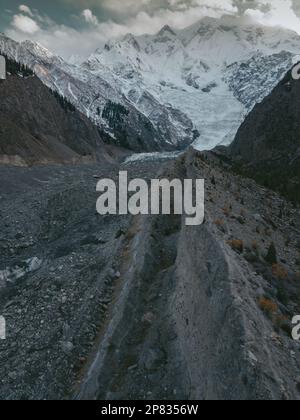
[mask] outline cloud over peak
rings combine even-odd
[[[12,25],[14,29],[21,32],[25,34],[30,34],[32,35],[36,33],[40,30],[40,28],[36,21],[30,17],[22,14],[18,14],[13,16]]]
[[[98,24],[98,20],[97,18],[90,9],[86,9],[82,11],[82,15],[86,22],[90,24],[96,25]]]
[[[152,34],[158,32],[166,23],[175,29],[181,29],[193,24],[205,16],[219,18],[225,14],[236,16],[246,16],[249,20],[270,26],[280,25],[298,32],[300,35],[300,21],[294,10],[292,0],[139,0],[58,0],[54,2],[66,5],[74,11],[69,16],[65,16],[66,22],[58,23],[56,19],[44,13],[43,5],[48,4],[48,0],[40,3],[41,13],[32,6],[31,0],[27,0],[27,4],[19,5],[16,13],[12,16],[10,26],[5,32],[17,40],[31,39],[39,42],[55,52],[66,57],[75,54],[86,56],[110,39],[121,37],[128,33],[139,35],[146,33]]]
[[[30,8],[26,5],[23,4],[19,6],[19,11],[29,15],[29,16],[33,17],[33,14]]]

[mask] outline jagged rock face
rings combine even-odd
[[[238,132],[234,142],[229,149],[240,170],[254,178],[261,183],[286,195],[294,201],[300,201],[300,122],[299,118],[300,112],[300,82],[293,79],[290,71],[286,76],[265,100],[256,106],[243,123]]]
[[[248,60],[242,63],[235,63],[229,66],[226,75],[226,80],[235,97],[245,106],[248,111],[252,110],[255,105],[263,100],[266,96],[266,92],[271,92],[274,87],[274,81],[280,81],[288,69],[292,67],[294,55],[291,53],[283,50],[282,52],[266,56],[260,53]]]
[[[19,76],[10,76],[0,83],[0,163],[19,165],[24,165],[42,163],[62,163],[93,162],[105,156],[104,144],[96,127],[83,115],[74,108],[62,105],[57,97],[34,76],[25,77]]]

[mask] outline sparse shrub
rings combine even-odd
[[[130,227],[126,234],[126,238],[129,242],[130,241],[139,233],[139,228],[138,228],[134,225]]]
[[[285,289],[281,286],[279,286],[277,292],[277,298],[283,305],[287,305],[289,301],[288,295]]]
[[[229,242],[228,240],[228,244],[232,247],[231,248],[234,250],[238,252],[243,253],[244,249],[244,242],[241,240],[230,240]]]
[[[269,299],[265,298],[261,298],[259,301],[259,305],[261,309],[262,310],[268,315],[270,316],[276,313],[278,309],[278,307],[276,303]]]
[[[277,315],[275,319],[275,324],[277,328],[282,330],[283,331],[290,337],[291,337],[292,328],[291,327],[288,317],[287,317],[283,315]]]
[[[246,216],[246,211],[243,209],[241,209],[240,214],[244,219]]]
[[[278,264],[274,264],[272,267],[272,272],[273,276],[280,280],[286,280],[288,277],[288,273],[287,271],[282,265]]]
[[[229,217],[231,212],[229,207],[224,207],[222,210],[225,216]]]
[[[243,216],[239,216],[238,215],[237,220],[241,225],[244,225],[246,222],[245,218]]]
[[[255,255],[258,257],[260,253],[260,249],[259,244],[256,240],[253,240],[252,243],[252,249]]]
[[[264,235],[270,237],[272,234],[272,232],[270,228],[265,228],[264,234],[266,234]]]
[[[195,162],[194,160],[194,166],[195,168],[200,169],[202,166],[202,162],[200,160],[196,160]]]
[[[247,250],[244,254],[244,259],[250,263],[254,264],[259,262],[259,257],[258,253],[254,252],[250,250]]]
[[[272,265],[275,264],[277,264],[277,253],[276,248],[274,243],[271,243],[270,247],[269,248],[268,252],[265,259],[266,261],[267,262]]]

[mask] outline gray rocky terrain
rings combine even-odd
[[[171,176],[204,177],[206,181],[206,223],[198,228],[186,227],[180,218],[137,218],[134,225],[135,236],[125,255],[125,265],[120,268],[123,287],[115,304],[106,330],[102,334],[101,343],[79,389],[77,398],[126,399],[295,399],[299,399],[299,344],[291,339],[291,319],[299,310],[299,264],[298,233],[299,212],[274,193],[260,187],[253,182],[227,172],[214,157],[191,153],[166,171]],[[276,244],[278,263],[267,263],[266,258],[271,242]],[[287,217],[285,221],[277,218],[284,203]]]
[[[187,228],[179,216],[100,217],[95,211],[97,177],[116,177],[119,168],[110,164],[91,166],[18,168],[1,167],[1,268],[0,313],[7,319],[8,339],[0,343],[1,371],[0,397],[4,399],[298,399],[300,386],[299,369],[300,346],[291,337],[291,318],[299,312],[299,210],[275,193],[232,173],[215,155],[190,152],[175,161],[133,162],[122,167],[135,177],[152,178],[162,174],[171,177],[201,177],[206,179],[206,218],[204,226]],[[267,255],[272,242],[276,248],[276,261],[268,261]]]

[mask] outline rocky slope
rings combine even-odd
[[[174,162],[133,162],[120,167],[129,171],[131,177],[152,178],[164,175],[173,178],[204,178],[206,182],[206,224],[195,228],[186,227],[180,216],[101,217],[95,213],[95,176],[117,178],[117,169],[107,165],[88,167],[1,168],[1,204],[0,313],[7,319],[8,339],[0,342],[1,399],[169,399],[173,400],[214,399],[299,399],[299,343],[291,339],[291,318],[300,311],[299,292],[299,210],[276,194],[240,176],[236,176],[215,155],[190,153]],[[272,262],[267,256],[272,242],[276,249]]]
[[[299,399],[299,344],[291,339],[291,319],[299,310],[299,287],[297,273],[299,269],[298,247],[299,233],[295,227],[299,220],[299,212],[275,194],[226,170],[221,162],[209,154],[203,155],[192,152],[179,160],[173,167],[169,165],[165,172],[169,177],[202,178],[206,179],[206,220],[204,225],[194,228],[186,227],[180,217],[137,217],[127,235],[129,239],[119,266],[123,286],[112,308],[106,327],[101,333],[90,365],[76,394],[77,399],[95,398],[112,400],[127,399],[202,399],[234,400],[245,399]],[[277,259],[273,264],[265,260],[272,240],[276,243]],[[277,215],[284,204],[286,218],[280,220]],[[132,171],[138,171],[142,162],[134,164]],[[290,244],[286,248],[287,237]]]
[[[269,96],[254,108],[241,126],[233,143],[230,148],[230,153],[240,171],[245,174],[254,178],[259,182],[278,191],[294,201],[300,201],[300,127],[299,119],[300,111],[299,97],[300,93],[300,82],[292,79],[291,70]]]
[[[15,74],[10,74],[6,80],[0,82],[0,163],[7,164],[27,165],[53,163],[86,163],[108,158],[105,146],[97,128],[82,114],[61,97],[50,91],[38,78],[31,74],[27,75],[21,71],[15,71]]]

